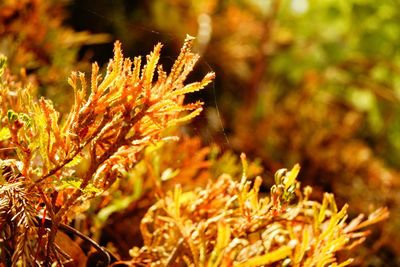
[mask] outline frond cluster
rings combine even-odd
[[[185,192],[178,186],[150,208],[141,223],[141,231],[144,239],[145,247],[131,249],[132,261],[127,265],[138,266],[176,266],[184,261],[187,266],[268,266],[275,263],[284,266],[344,266],[351,263],[352,259],[337,263],[337,252],[352,248],[363,241],[368,232],[363,230],[366,226],[382,220],[388,216],[387,209],[378,209],[366,219],[361,215],[349,222],[347,213],[348,205],[338,208],[332,194],[325,193],[322,203],[308,199],[312,189],[306,186],[302,191],[296,178],[300,168],[297,164],[291,171],[281,170],[276,173],[274,185],[269,196],[260,196],[261,177],[257,177],[254,181],[248,181],[245,170],[240,183],[223,174],[215,183],[210,183],[206,188]]]
[[[86,200],[108,189],[120,175],[133,167],[141,158],[146,147],[163,139],[162,133],[165,129],[189,120],[198,115],[202,109],[202,102],[184,104],[184,96],[189,93],[200,90],[213,80],[215,73],[209,73],[199,82],[184,84],[185,79],[192,70],[199,57],[191,52],[193,38],[188,36],[180,53],[169,74],[159,63],[161,44],[156,45],[152,53],[149,54],[143,67],[140,56],[132,60],[123,57],[120,43],[116,42],[114,48],[114,57],[109,63],[104,77],[100,74],[98,65],[93,63],[90,81],[87,80],[84,73],[74,72],[68,80],[74,91],[74,104],[70,112],[61,118],[50,100],[43,98],[35,100],[29,92],[29,88],[15,85],[5,69],[5,62],[2,61],[1,108],[1,141],[6,146],[7,156],[14,159],[20,167],[21,179],[21,188],[25,193],[34,192],[40,195],[37,205],[43,204],[53,224],[47,239],[46,261],[50,260],[49,256],[57,256],[53,246],[58,224],[74,217],[74,207],[78,207]],[[0,187],[7,186],[10,180]]]
[[[32,240],[32,236],[37,234],[36,227],[36,218],[37,214],[32,199],[34,199],[33,195],[27,192],[24,188],[22,182],[15,182],[0,186],[0,249],[1,261],[13,266],[17,266],[17,263],[26,266],[34,260],[32,258],[35,254],[35,249],[38,244],[37,244],[36,240]],[[11,175],[9,170],[10,166],[1,161],[2,169],[2,176],[7,176]]]

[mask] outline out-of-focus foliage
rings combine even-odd
[[[233,88],[238,95],[250,94],[252,105],[259,96],[258,92],[273,91],[278,101],[306,82],[314,82],[308,77],[313,76],[318,81],[317,90],[328,91],[341,103],[350,105],[360,113],[365,114],[365,118],[362,123],[363,131],[356,134],[367,140],[376,153],[392,165],[396,166],[400,165],[398,147],[399,89],[400,60],[398,51],[400,10],[396,1],[384,0],[378,4],[374,1],[315,1],[311,0],[287,1],[276,0],[266,1],[249,0],[245,1],[188,1],[156,0],[150,7],[148,12],[153,16],[152,26],[162,33],[180,36],[187,32],[199,37],[199,49],[204,55],[205,60],[212,66],[222,69],[221,87],[225,90]],[[162,17],[169,16],[168,24]],[[228,96],[231,101],[233,96]]]
[[[303,14],[291,13],[289,5],[282,5],[281,15],[278,19],[281,25],[290,31],[293,38],[292,43],[288,49],[274,56],[274,60],[271,64],[271,80],[275,78],[277,82],[285,81],[294,88],[301,84],[314,82],[317,89],[329,92],[340,102],[349,105],[357,111],[365,116],[361,123],[362,131],[358,131],[357,135],[367,140],[375,153],[394,166],[400,166],[398,147],[399,93],[400,61],[398,47],[400,30],[398,23],[400,16],[397,1],[382,1],[378,4],[374,1],[310,1],[308,10]],[[307,79],[311,75],[315,75],[314,79]]]
[[[314,1],[310,0],[286,1],[275,0],[265,1],[250,0],[244,1],[220,1],[214,0],[202,1],[156,0],[140,9],[136,9],[121,19],[115,27],[129,27],[129,22],[141,23],[163,35],[177,37],[182,36],[188,32],[198,37],[198,50],[203,53],[204,61],[221,71],[219,80],[221,91],[234,90],[237,96],[250,95],[249,103],[254,104],[255,100],[264,96],[260,91],[273,91],[277,102],[299,87],[308,82],[318,81],[317,90],[328,91],[341,103],[349,105],[364,116],[358,136],[368,141],[368,145],[381,157],[392,166],[400,166],[398,149],[399,87],[399,56],[397,46],[399,39],[399,26],[400,12],[396,1],[384,0],[378,4],[374,1]],[[233,119],[234,108],[229,109],[229,101],[240,104],[241,100],[230,94],[223,93],[225,98],[219,99],[220,103],[225,103],[222,110]],[[143,39],[145,30],[137,31],[133,35]],[[179,46],[179,37],[172,40]],[[237,125],[228,121],[228,126]],[[259,103],[266,107],[270,103]],[[169,18],[167,23],[165,17]]]
[[[79,50],[82,45],[94,44],[109,41],[109,37],[104,34],[90,34],[87,32],[77,32],[63,24],[65,13],[64,7],[67,1],[45,0],[5,0],[0,2],[0,53],[7,56],[10,66],[15,73],[19,73],[22,67],[26,73],[36,75],[30,75],[31,81],[37,83],[40,93],[49,96],[58,104],[66,100],[59,97],[61,95],[67,94],[71,91],[65,89],[69,86],[65,82],[65,78],[69,75],[74,68],[85,69],[89,69],[89,65],[84,61],[77,60]]]

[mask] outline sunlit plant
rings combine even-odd
[[[77,212],[85,208],[87,200],[107,190],[121,174],[131,168],[142,156],[144,149],[149,145],[160,141],[162,132],[167,128],[188,120],[199,114],[202,109],[202,102],[184,104],[184,95],[199,90],[214,79],[214,73],[208,73],[203,80],[185,85],[184,81],[199,58],[189,50],[194,39],[188,35],[180,54],[168,75],[158,63],[162,45],[158,44],[146,59],[146,64],[142,67],[140,56],[132,60],[123,57],[120,43],[116,42],[114,48],[114,57],[108,64],[106,74],[101,76],[97,63],[93,63],[91,76],[88,82],[84,73],[74,72],[68,80],[74,91],[74,104],[69,113],[62,117],[54,108],[51,101],[43,98],[35,99],[30,93],[30,87],[16,83],[5,67],[6,63],[2,58],[1,75],[1,100],[0,105],[2,154],[5,158],[1,160],[1,182],[0,191],[1,201],[0,210],[2,262],[7,265],[11,262],[15,264],[31,265],[35,262],[46,264],[57,262],[61,264],[66,256],[55,242],[58,228],[62,222],[69,222]],[[43,228],[44,220],[39,218],[44,218],[51,221],[51,229]],[[40,231],[35,229],[35,225],[40,227]]]
[[[132,260],[124,264],[132,266],[259,266],[340,266],[346,266],[353,262],[353,257],[338,263],[337,252],[352,249],[364,241],[368,232],[363,228],[387,218],[388,212],[386,208],[379,209],[369,215],[366,220],[363,214],[349,221],[347,204],[340,208],[336,204],[333,194],[325,193],[321,203],[310,199],[312,188],[307,186],[302,189],[297,179],[300,168],[297,164],[291,170],[281,169],[275,175],[275,182],[268,195],[261,194],[262,178],[258,177],[251,181],[247,179],[247,163],[243,154],[242,157],[244,170],[239,182],[227,175],[223,175],[215,182],[210,182],[207,187],[185,192],[178,185],[163,198],[153,205],[142,220],[141,229],[145,245],[141,248],[131,249]]]

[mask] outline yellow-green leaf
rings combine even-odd
[[[249,259],[242,263],[236,264],[235,263],[234,267],[253,267],[265,265],[269,264],[282,260],[291,255],[292,249],[288,246],[284,246],[271,252],[261,256],[257,256]]]
[[[10,138],[11,136],[11,134],[9,128],[5,127],[1,128],[0,129],[0,141],[6,140]]]
[[[77,165],[82,161],[82,157],[79,155],[78,155],[74,157],[69,163],[64,166],[66,167],[73,167]]]
[[[218,228],[217,239],[214,249],[211,254],[210,258],[207,265],[209,267],[214,267],[218,266],[223,257],[223,254],[224,250],[228,245],[230,241],[230,239],[231,233],[229,224],[226,223],[222,221],[221,220],[218,224]]]
[[[285,180],[284,181],[285,190],[287,190],[295,181],[297,177],[300,170],[300,166],[301,165],[297,164],[291,169],[293,170],[289,171],[287,175]]]

